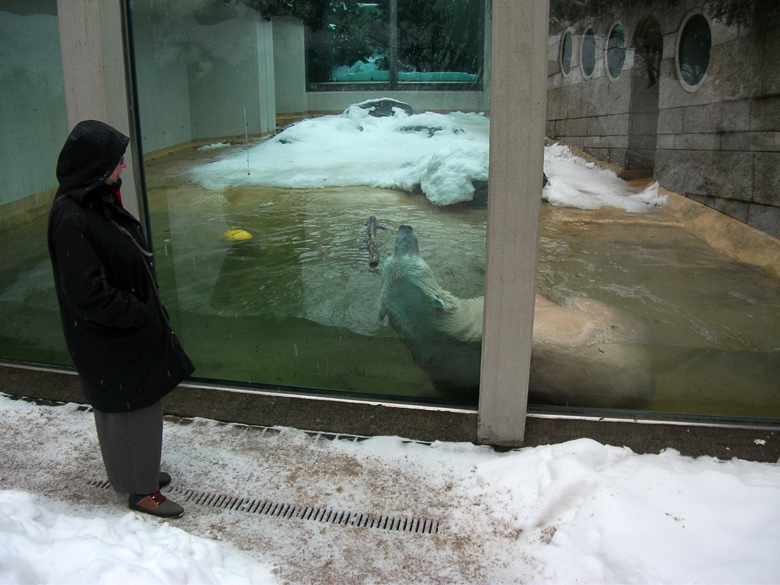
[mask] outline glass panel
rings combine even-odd
[[[689,18],[680,34],[679,48],[678,52],[679,70],[683,80],[688,86],[696,86],[701,82],[708,68],[710,56],[710,51],[712,40],[709,25],[705,17],[700,14],[696,14]]]
[[[610,35],[609,23],[619,19],[632,54],[623,67],[626,73],[606,84],[607,71],[595,70],[591,80],[550,71],[547,126],[554,140],[546,147],[545,168],[549,183],[545,186],[540,254],[532,400],[537,408],[594,407],[729,418],[780,419],[780,226],[780,153],[776,120],[780,119],[779,76],[755,76],[754,71],[778,71],[778,52],[763,49],[776,37],[776,29],[765,25],[760,11],[742,11],[740,1],[718,3],[730,22],[710,14],[690,17],[683,29],[674,29],[675,23],[684,23],[695,3],[685,2],[658,10],[600,10],[598,2],[551,4],[551,33],[558,41],[568,29],[581,30],[592,25],[599,47]],[[677,55],[672,46],[687,54],[681,71],[696,92],[683,88],[673,72]]]
[[[571,70],[573,43],[573,36],[570,31],[566,31],[563,35],[561,46],[561,50],[560,59],[562,72],[564,76],[569,74]]]
[[[309,26],[285,10],[267,20],[250,5],[214,0],[176,9],[151,0],[134,0],[132,14],[139,110],[150,221],[163,297],[200,378],[260,386],[420,401],[477,404],[485,253],[489,118],[487,91],[395,91],[307,92],[306,65],[317,64],[317,79],[336,80],[339,65],[375,57],[376,70],[385,70],[385,39],[375,25],[387,17],[389,3],[325,2],[325,21]],[[465,33],[465,27],[484,20],[460,9],[482,4],[457,1],[419,4],[420,14],[411,11],[412,3],[399,2],[399,55],[415,56],[417,70],[453,71],[476,66],[490,50]],[[419,51],[409,40],[425,22],[436,22],[437,39],[421,34]],[[451,331],[442,323],[455,313],[467,313],[468,327]],[[479,50],[479,59],[464,60],[459,49]],[[404,275],[413,268],[422,272],[407,281]],[[382,267],[393,254],[395,271]],[[398,232],[403,250],[393,253]]]
[[[445,81],[477,82],[481,73],[483,57],[482,47],[483,31],[482,2],[473,0],[399,0],[399,44],[398,67],[400,81],[432,82]]]
[[[55,173],[57,156],[68,132],[65,108],[56,1],[52,0],[2,0],[0,4],[0,146],[0,357],[41,362],[70,363],[62,336],[46,244],[46,225],[48,213],[57,184]]]
[[[357,85],[372,84],[377,87],[398,87],[399,83],[412,83],[423,86],[430,84],[476,84],[480,82],[483,62],[484,8],[482,0],[383,0],[374,3],[352,2],[324,2],[322,20],[309,23],[307,39],[308,83],[310,90],[331,90],[334,83]]]
[[[389,17],[389,1],[370,3],[349,0],[345,2],[325,2],[325,13],[321,21],[312,24],[308,38],[307,54],[308,58],[308,83],[337,82],[353,83],[358,82],[389,82],[388,60],[390,52]]]
[[[621,24],[616,24],[612,29],[609,35],[606,54],[607,62],[607,69],[611,78],[618,78],[625,62],[625,55],[626,51],[625,44],[625,37],[624,30]]]
[[[585,33],[582,40],[582,64],[583,74],[585,77],[589,77],[594,73],[596,62],[596,43],[594,29],[588,29]]]

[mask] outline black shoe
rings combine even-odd
[[[129,507],[132,510],[152,515],[157,517],[174,519],[179,518],[183,515],[184,511],[183,507],[173,501],[169,500],[158,491],[145,496],[130,494]]]

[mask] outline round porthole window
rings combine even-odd
[[[596,41],[595,34],[592,28],[588,28],[583,37],[582,44],[581,63],[583,75],[586,78],[590,78],[594,73],[596,62]]]
[[[573,37],[572,32],[567,30],[564,34],[561,40],[560,55],[560,63],[561,71],[564,76],[567,76],[571,71],[573,47]]]
[[[704,15],[697,13],[691,15],[685,20],[678,36],[678,40],[676,65],[679,78],[684,88],[690,91],[696,90],[705,77],[709,64],[712,41],[711,32],[708,20]]]
[[[606,63],[609,76],[614,79],[618,78],[624,65],[626,56],[625,31],[622,25],[620,23],[613,25],[608,38],[606,54]]]

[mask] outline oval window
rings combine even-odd
[[[702,81],[708,69],[712,40],[710,28],[708,21],[702,14],[694,14],[685,21],[678,39],[677,62],[678,73],[683,86],[690,90],[696,89]]]
[[[622,25],[618,23],[611,30],[608,39],[606,55],[607,69],[610,77],[614,79],[620,76],[625,60],[626,54],[625,35],[625,31]]]
[[[595,34],[592,28],[589,28],[584,34],[582,42],[582,55],[581,59],[583,74],[585,78],[589,78],[592,76],[595,69],[596,61],[596,43]]]
[[[561,70],[564,76],[568,75],[571,70],[573,43],[572,31],[566,31],[561,40],[560,62]]]

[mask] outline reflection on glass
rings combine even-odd
[[[358,2],[350,0],[346,2],[334,3],[325,3],[325,11],[320,22],[313,24],[310,32],[307,52],[308,56],[308,83],[335,82],[366,82],[389,81],[390,37],[390,19],[389,2],[375,3]]]
[[[266,21],[249,6],[214,1],[175,11],[157,3],[138,0],[133,5],[133,29],[147,192],[159,275],[178,331],[202,378],[260,385],[474,405],[479,377],[480,339],[469,341],[468,352],[477,356],[466,382],[442,378],[421,364],[393,311],[380,316],[384,262],[392,255],[400,225],[410,225],[419,239],[419,262],[428,266],[442,290],[465,299],[482,297],[484,277],[489,122],[487,97],[478,86],[464,93],[398,92],[395,99],[367,89],[351,93],[306,92],[307,80],[353,82],[371,81],[379,70],[388,79],[439,83],[467,72],[471,81],[480,78],[483,59],[481,1],[325,3],[324,20],[319,24],[290,19]],[[447,337],[446,357],[461,340]],[[362,59],[362,71],[339,69]],[[474,317],[481,333],[481,310]],[[401,309],[412,314],[419,304]]]
[[[398,0],[399,50],[398,68],[400,81],[462,81],[475,82],[479,80],[483,58],[482,48],[483,4],[482,0],[451,0],[436,2],[428,0]]]
[[[658,10],[605,9],[602,3],[589,0],[581,3],[551,2],[551,31],[562,43],[568,30],[590,30],[583,38],[583,76],[565,76],[563,69],[548,74],[548,128],[557,143],[547,145],[545,156],[546,177],[539,258],[536,328],[546,327],[555,315],[571,324],[570,353],[556,370],[560,377],[546,380],[543,368],[555,362],[547,329],[536,330],[531,383],[532,405],[541,408],[600,407],[637,409],[655,413],[703,414],[730,417],[780,418],[780,349],[777,332],[780,328],[780,209],[776,172],[780,155],[751,130],[780,114],[772,89],[750,72],[768,67],[764,47],[772,32],[760,26],[761,12],[743,11],[738,2],[723,2],[712,33],[705,15],[685,16],[697,6],[690,1]],[[596,47],[589,26],[610,21],[621,22],[606,34],[605,69],[589,66]],[[663,74],[665,44],[679,48],[681,86],[677,77]],[[662,22],[684,22],[679,34],[663,35]],[[705,81],[707,91],[693,99],[687,91]],[[709,50],[718,30],[717,68]],[[623,61],[623,45],[631,45],[634,53]],[[778,57],[773,54],[770,68],[777,69]],[[766,108],[759,113],[754,107],[757,102]]]
[[[0,3],[0,150],[0,358],[69,363],[69,359],[62,336],[46,246],[46,220],[56,186],[55,168],[58,154],[68,130],[65,108],[56,1],[51,0],[8,2]]]
[[[545,192],[538,272],[539,293],[571,312],[556,309],[569,320],[571,330],[589,341],[573,343],[567,378],[563,367],[557,380],[538,382],[531,392],[535,404],[635,408],[656,412],[691,412],[730,415],[752,412],[754,416],[780,416],[776,401],[780,359],[776,345],[780,311],[780,265],[771,274],[748,262],[738,262],[734,243],[703,238],[707,232],[725,233],[736,220],[698,207],[677,194],[657,194],[655,185],[637,192],[614,175],[582,162],[580,168],[563,164],[574,157],[567,147],[554,145],[547,148],[546,167],[550,182]],[[770,238],[756,238],[745,257],[755,261],[775,249]],[[598,373],[577,396],[567,395],[562,389],[583,383],[583,378]],[[540,364],[549,360],[544,345],[537,348]],[[588,191],[572,196],[572,187],[588,183]],[[587,332],[576,324],[585,319],[591,328]]]
[[[607,70],[612,78],[617,78],[621,73],[625,60],[625,35],[624,30],[621,24],[616,24],[612,29],[609,35],[606,54],[607,62]]]
[[[708,69],[712,39],[707,19],[702,14],[697,14],[690,17],[684,27],[680,36],[678,57],[680,72],[685,83],[690,86],[696,86],[701,82]]]
[[[573,43],[573,36],[571,31],[566,31],[563,36],[561,47],[561,68],[564,75],[568,75],[571,70]]]
[[[447,0],[436,2],[424,0],[382,0],[370,3],[349,0],[345,2],[325,2],[321,20],[309,26],[307,41],[307,82],[312,89],[326,89],[315,84],[330,83],[352,84],[371,83],[395,87],[400,83],[476,83],[480,81],[483,61],[483,0]]]
[[[592,76],[594,72],[596,63],[596,43],[595,34],[592,28],[589,28],[585,33],[582,40],[582,64],[583,74],[586,78]]]
[[[132,11],[139,106],[152,237],[166,305],[203,379],[407,400],[476,404],[476,393],[441,377],[439,366],[455,356],[459,380],[474,379],[483,291],[490,108],[483,91],[350,91],[307,91],[306,70],[309,34],[303,21],[285,11],[266,20],[247,3],[201,2],[187,6],[135,0]],[[760,63],[743,64],[766,41],[760,32],[727,33],[719,44],[717,73],[706,99],[691,100],[674,77],[657,75],[662,58],[660,26],[655,16],[630,12],[555,20],[550,32],[564,38],[587,23],[619,18],[637,53],[622,65],[631,71],[605,86],[610,71],[593,68],[591,79],[550,72],[548,122],[560,142],[546,145],[536,321],[531,390],[534,407],[629,408],[647,412],[780,419],[777,381],[780,377],[780,254],[777,243],[777,153],[766,147],[773,131],[754,132],[757,123],[777,114],[772,87],[742,75]],[[1,63],[0,182],[0,356],[13,359],[66,364],[45,244],[45,222],[54,188],[56,156],[67,131],[57,37],[56,3],[26,1],[2,4],[0,23]],[[383,262],[393,254],[399,232],[404,249],[435,279],[438,301],[413,305],[434,314],[448,305],[473,316],[459,333],[422,345],[388,314],[401,294],[383,303]],[[400,54],[411,36],[398,1],[398,73],[406,67]],[[633,152],[646,154],[644,167],[627,165]],[[360,7],[379,15],[391,4]],[[732,214],[734,218],[691,201],[691,197]],[[571,56],[571,45],[562,40],[561,60]],[[627,179],[603,169],[605,160]],[[682,22],[687,8],[681,5],[674,14]],[[707,71],[702,59],[690,71]],[[734,197],[750,192],[751,202]]]

